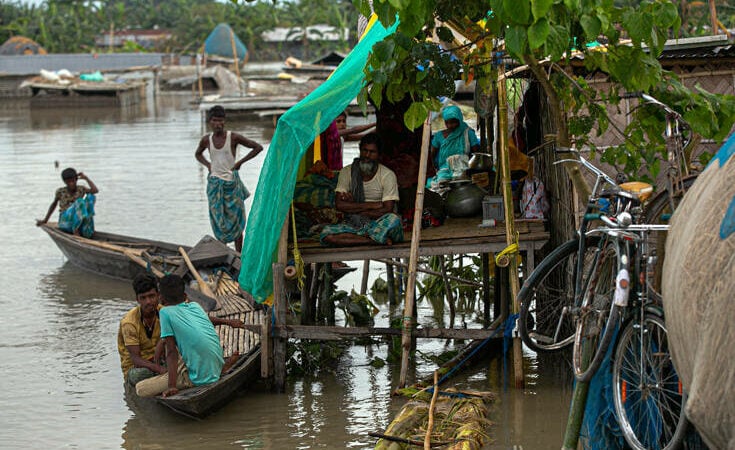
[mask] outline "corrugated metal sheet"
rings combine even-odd
[[[0,56],[0,75],[34,75],[39,73],[41,69],[54,71],[64,69],[74,72],[87,72],[111,70],[122,70],[133,67],[161,67],[163,54],[159,53],[106,53],[104,54],[58,54],[11,56]]]

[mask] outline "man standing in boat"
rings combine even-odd
[[[207,186],[207,192],[210,222],[216,238],[225,243],[234,242],[237,251],[242,252],[243,231],[245,226],[246,216],[244,201],[250,194],[240,179],[239,170],[242,164],[258,155],[264,149],[261,145],[237,133],[225,130],[225,110],[221,105],[211,107],[207,113],[208,121],[212,132],[202,137],[195,152],[196,159],[209,170]],[[253,149],[241,159],[237,161],[237,149],[239,145]],[[209,161],[204,156],[204,150],[209,150]]]
[[[175,275],[166,275],[159,282],[160,296],[163,307],[159,310],[160,322],[160,334],[166,354],[166,362],[167,370],[160,375],[140,381],[136,386],[136,394],[141,397],[151,397],[161,394],[165,397],[176,394],[181,389],[210,384],[218,381],[222,373],[236,360],[239,355],[232,355],[226,363],[223,356],[223,350],[214,325],[226,325],[239,328],[244,326],[242,321],[234,319],[222,319],[209,316],[197,302],[188,302],[182,277]]]
[[[340,171],[337,186],[335,190],[335,208],[345,214],[345,223],[325,226],[320,235],[320,241],[326,245],[390,244],[404,240],[401,218],[395,213],[396,203],[399,199],[397,181],[395,173],[385,166],[379,163],[380,155],[380,142],[377,133],[369,133],[360,140],[360,156]]]
[[[159,294],[156,278],[146,273],[141,273],[135,277],[132,283],[138,305],[129,311],[123,318],[120,323],[117,339],[122,371],[126,382],[133,387],[140,381],[166,372],[166,368],[161,364],[163,346],[159,344],[160,340],[159,301]]]

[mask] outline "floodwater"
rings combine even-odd
[[[205,173],[192,156],[202,129],[200,113],[189,103],[189,95],[166,95],[131,109],[31,110],[25,102],[0,102],[0,157],[3,219],[0,223],[2,288],[0,298],[0,448],[145,449],[189,448],[204,449],[235,448],[261,449],[338,448],[371,448],[375,442],[367,433],[384,431],[403,401],[389,396],[398,376],[398,367],[373,368],[367,363],[375,357],[387,358],[387,344],[350,347],[333,370],[322,370],[318,376],[289,379],[285,394],[272,394],[260,383],[240,393],[231,403],[203,421],[192,422],[158,406],[128,402],[124,396],[116,346],[117,321],[135,304],[130,284],[87,273],[69,264],[44,232],[35,227],[35,219],[45,215],[55,189],[61,186],[60,171],[70,165],[88,175],[99,187],[95,225],[100,230],[192,245],[209,232],[205,188]],[[501,361],[490,361],[450,382],[460,387],[497,392],[499,397],[491,412],[493,449],[557,449],[561,444],[571,392],[567,369],[554,362],[547,365],[529,352],[526,356],[527,384],[523,391],[507,387],[509,367]],[[230,121],[228,127],[266,145],[274,132],[270,121]],[[253,191],[265,153],[245,165],[240,174]],[[340,281],[340,289],[360,288],[360,269]],[[420,349],[426,352],[444,349],[445,341],[422,342]],[[434,365],[419,357],[418,376],[430,375]],[[432,322],[432,309],[424,303],[419,308],[419,321]],[[386,311],[381,311],[376,324],[384,327],[388,320]],[[371,271],[370,284],[381,272],[376,267]],[[466,321],[475,321],[478,315],[470,312]],[[350,118],[350,123],[359,124],[360,118]]]

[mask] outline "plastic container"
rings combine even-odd
[[[496,221],[504,221],[504,215],[503,196],[487,196],[483,198],[482,204],[483,216],[483,221],[493,219]]]

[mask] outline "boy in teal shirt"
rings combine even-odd
[[[219,380],[224,363],[223,352],[214,324],[224,324],[236,327],[242,327],[242,321],[210,318],[197,302],[187,302],[184,290],[184,282],[179,276],[169,275],[162,278],[158,284],[163,306],[159,313],[161,328],[161,335],[166,351],[167,373],[139,382],[136,386],[136,393],[142,397],[154,396],[162,393],[164,397],[176,394],[181,389],[213,383]]]

